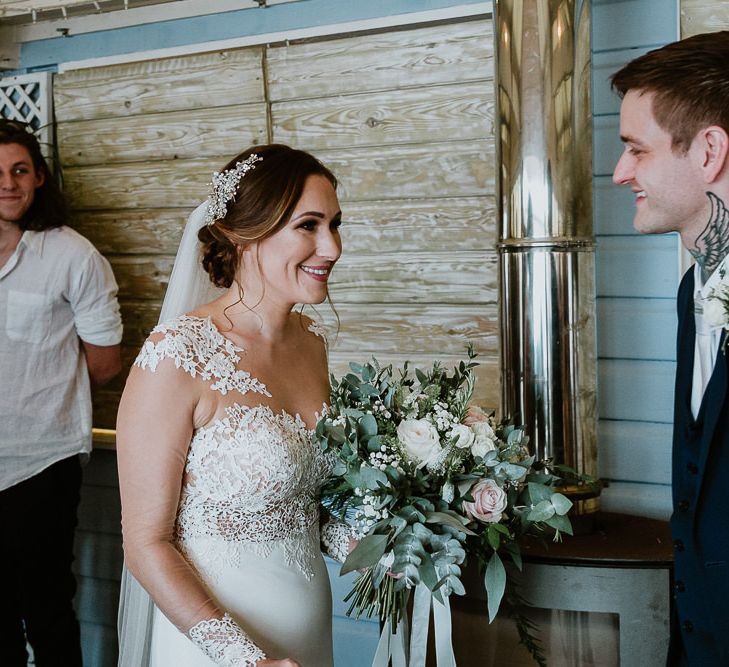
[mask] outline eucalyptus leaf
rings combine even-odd
[[[573,504],[568,498],[563,495],[559,493],[555,493],[551,495],[551,502],[555,510],[556,514],[563,516],[567,514],[573,505]]]
[[[355,570],[374,566],[384,554],[386,550],[387,544],[389,539],[387,535],[366,535],[359,543],[346,559],[341,569],[340,576]]]
[[[465,526],[461,520],[452,514],[444,512],[428,512],[425,519],[426,523],[434,523],[448,525],[469,535],[476,535],[475,532]]]
[[[544,521],[554,516],[555,510],[550,500],[545,500],[540,502],[528,513],[527,518],[530,521],[535,522]]]
[[[492,622],[496,616],[505,590],[506,580],[506,572],[498,553],[494,552],[489,560],[484,577],[484,582],[487,594],[488,604],[489,622]]]
[[[365,464],[364,463],[360,469],[361,485],[371,490],[378,490],[382,486],[389,487],[389,482],[387,477],[383,471],[374,468]]]
[[[544,500],[548,500],[553,496],[553,491],[549,487],[539,484],[530,482],[527,486],[530,498],[532,503],[537,503]]]
[[[546,524],[551,527],[558,531],[569,535],[573,535],[573,531],[571,523],[568,517],[563,515],[556,514],[546,521]]]
[[[432,591],[435,589],[438,583],[438,577],[431,557],[425,552],[419,570],[420,580]]]

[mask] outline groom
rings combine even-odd
[[[674,597],[668,665],[708,666],[729,665],[729,392],[729,357],[724,349],[725,331],[704,313],[713,291],[729,285],[729,63],[729,31],[695,36],[653,51],[629,63],[612,77],[612,86],[621,95],[620,132],[625,148],[613,174],[614,183],[629,186],[634,193],[636,208],[634,226],[641,233],[679,232],[682,242],[697,262],[683,277],[678,294],[678,338],[672,471],[673,512],[671,522],[674,556]],[[724,324],[729,325],[729,312],[720,307]]]

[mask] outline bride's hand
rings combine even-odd
[[[292,659],[285,659],[280,660],[266,659],[260,660],[256,663],[256,667],[301,667],[300,663]]]

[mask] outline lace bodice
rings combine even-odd
[[[308,579],[313,574],[312,562],[319,552],[319,529],[318,490],[331,471],[332,460],[321,451],[301,418],[284,412],[275,413],[266,405],[246,406],[237,402],[225,409],[225,416],[195,431],[188,452],[175,529],[178,548],[205,578],[214,579],[222,566],[236,566],[241,551],[252,552],[265,557],[276,544],[282,546],[288,562],[298,567]],[[270,397],[264,384],[237,367],[244,352],[223,336],[209,319],[184,316],[156,328],[153,332],[165,334],[159,342],[147,341],[135,362],[137,366],[154,371],[162,359],[171,358],[177,367],[210,383],[210,389],[224,394],[234,391],[242,395],[253,392]]]

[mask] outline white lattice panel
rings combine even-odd
[[[0,117],[25,122],[31,126],[42,145],[44,154],[50,155],[53,137],[52,126],[53,119],[52,106],[52,75],[48,71],[31,74],[0,78]]]

